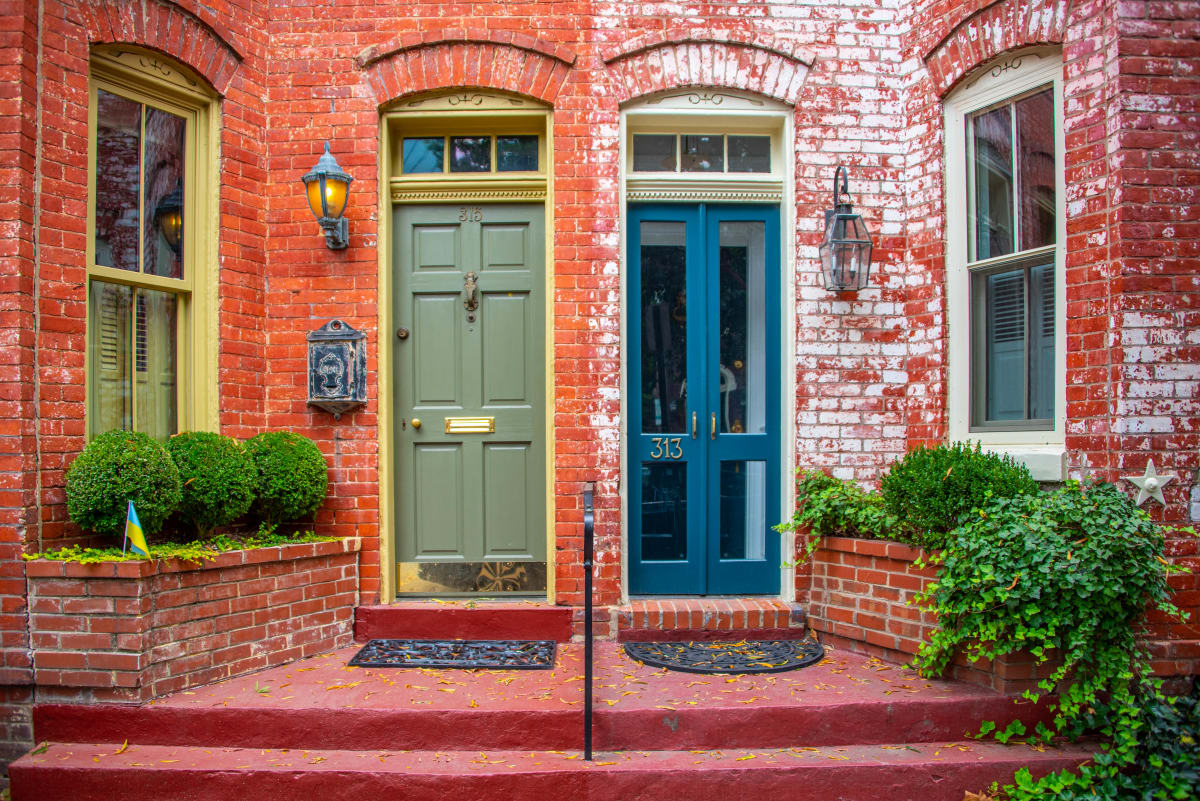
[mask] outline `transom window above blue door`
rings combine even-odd
[[[762,135],[683,133],[637,133],[632,136],[633,146],[633,172],[734,173],[771,173],[771,137]]]

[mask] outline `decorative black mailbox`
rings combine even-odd
[[[366,402],[366,370],[365,333],[355,329],[339,319],[335,319],[307,335],[309,360],[309,405],[316,406],[334,415],[335,419],[340,419],[341,414]]]

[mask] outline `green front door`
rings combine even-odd
[[[397,206],[394,212],[394,386],[397,588],[400,593],[453,593],[544,592],[546,586],[544,316],[544,214],[541,204]]]

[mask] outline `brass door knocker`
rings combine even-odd
[[[473,271],[466,272],[464,287],[465,294],[464,307],[467,312],[467,323],[474,323],[476,319],[476,312],[479,306],[477,282],[479,278],[477,273]]]

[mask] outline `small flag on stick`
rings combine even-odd
[[[126,543],[136,554],[149,558],[148,548],[133,502],[128,500],[127,516],[123,546],[124,553]]]

